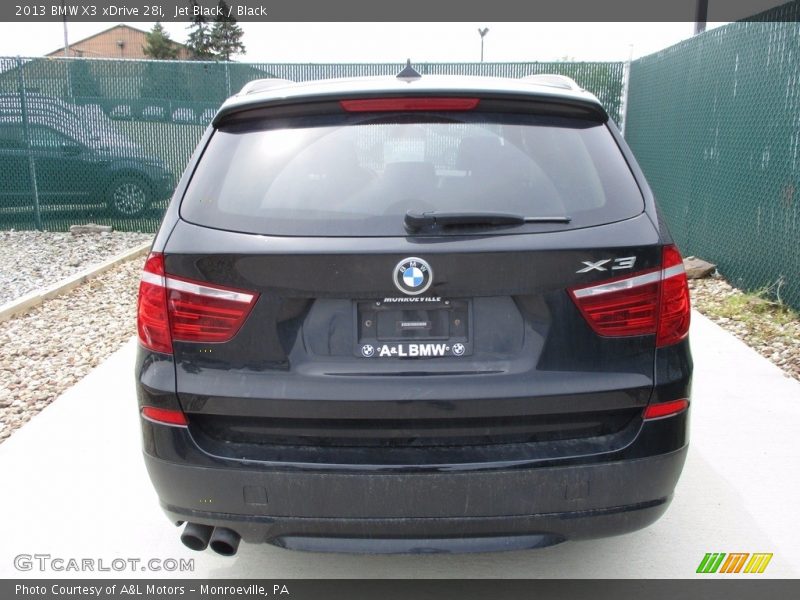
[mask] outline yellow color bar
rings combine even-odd
[[[745,573],[763,573],[774,555],[771,553],[754,553],[744,570]]]

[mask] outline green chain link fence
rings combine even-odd
[[[766,289],[794,307],[800,307],[800,22],[800,3],[795,2],[746,22],[731,23],[631,63],[625,134],[653,189],[669,227],[685,255],[696,255],[719,265],[720,271],[736,286],[751,290]]]
[[[769,287],[791,305],[800,306],[800,60],[800,2],[794,2],[750,20],[718,28],[631,63],[625,133],[656,194],[665,217],[684,253],[713,260],[734,284],[751,289]],[[25,58],[0,58],[0,228],[65,230],[70,224],[89,221],[110,224],[121,230],[155,231],[175,182],[218,104],[251,80],[270,76],[300,81],[324,78],[396,74],[404,64],[276,64]],[[565,74],[598,96],[618,123],[623,106],[623,63],[532,62],[528,63],[425,63],[414,66],[423,73],[517,77],[544,72]],[[141,213],[142,201],[152,203]]]
[[[223,100],[253,79],[278,77],[295,81],[354,76],[395,75],[406,65],[399,63],[371,64],[275,64],[32,58],[0,58],[0,228],[66,230],[70,224],[91,221],[124,230],[155,231],[175,184],[204,129]],[[558,73],[570,76],[601,99],[615,119],[619,116],[622,95],[623,63],[533,62],[529,63],[422,63],[414,66],[423,73],[517,77],[540,73]]]

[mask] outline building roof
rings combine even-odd
[[[122,23],[107,28],[80,40],[69,42],[69,56],[73,57],[102,58],[146,58],[142,49],[145,37],[149,32]],[[173,41],[179,52],[179,58],[189,58],[189,49],[183,44]],[[65,48],[61,47],[44,56],[57,58],[63,56]],[[125,44],[132,41],[133,47],[125,51]]]

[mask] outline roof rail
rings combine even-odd
[[[527,82],[576,91],[580,91],[583,89],[571,78],[563,75],[555,74],[536,74],[522,77],[521,79]]]
[[[257,79],[246,83],[238,93],[237,96],[244,96],[252,93],[256,93],[279,87],[282,87],[296,83],[288,79],[276,78],[265,78],[263,79]]]

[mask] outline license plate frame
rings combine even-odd
[[[436,297],[408,298],[387,298],[370,301],[357,301],[353,303],[354,318],[356,323],[354,355],[363,359],[382,358],[409,359],[454,358],[470,357],[473,353],[472,318],[472,299],[447,299]]]

